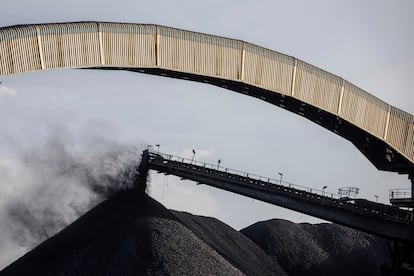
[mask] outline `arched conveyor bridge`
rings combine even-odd
[[[167,27],[155,25],[96,22],[78,22],[74,23],[23,25],[0,28],[0,77],[27,72],[72,68],[119,69],[184,79],[207,83],[258,98],[300,115],[349,140],[379,169],[414,175],[414,116],[388,104],[341,78],[293,57],[242,41]],[[267,120],[277,120],[277,118],[263,118]]]
[[[145,150],[142,155],[141,168],[151,169],[161,173],[174,175],[179,177],[225,190],[273,204],[336,223],[388,238],[392,240],[414,242],[414,222],[413,213],[392,206],[361,199],[341,198],[337,195],[299,186],[273,179],[242,172],[211,164],[203,163],[167,154]]]

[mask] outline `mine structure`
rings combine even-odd
[[[231,169],[215,164],[205,163],[164,153],[145,150],[142,155],[142,164],[148,164],[143,167],[165,174],[178,176],[183,179],[191,180],[199,184],[204,184],[252,198],[296,211],[322,219],[360,230],[387,238],[410,242],[414,242],[414,212],[397,207],[363,199],[343,196],[274,179]]]
[[[143,150],[140,171],[153,170],[168,175],[174,175],[184,179],[207,185],[289,209],[366,232],[386,238],[389,242],[393,266],[398,267],[406,263],[411,263],[414,256],[414,212],[410,209],[397,207],[360,198],[355,198],[331,193],[286,182],[281,179],[276,179],[265,177],[220,166],[220,163],[211,164],[159,152]],[[346,187],[355,193],[357,187]]]

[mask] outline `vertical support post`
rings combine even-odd
[[[159,67],[160,65],[160,28],[157,24],[156,29],[156,43],[155,48],[156,62],[156,66]]]
[[[101,23],[98,23],[98,29],[99,45],[101,61],[101,64],[104,65],[105,65],[106,61],[105,63],[105,58],[103,50],[103,45],[102,30]]]
[[[135,189],[137,189],[141,196],[145,193],[147,183],[149,167],[149,152],[147,148],[146,150],[144,150],[141,157],[141,161],[138,167],[135,177],[134,181],[134,185]]]
[[[36,27],[37,37],[39,52],[41,66],[42,71],[43,70],[45,69],[44,60],[43,50],[41,37],[39,28],[36,24],[35,29]]]
[[[383,139],[386,140],[388,135],[388,130],[389,126],[390,116],[391,105],[388,106],[388,111],[387,115],[386,124],[385,126]]]
[[[244,81],[245,69],[245,50],[246,44],[243,40],[242,52],[241,61],[241,71],[240,80],[243,81]]]
[[[410,172],[408,177],[411,181],[411,199],[414,199],[414,172]]]
[[[297,62],[298,64],[296,57],[294,60],[294,65],[292,78],[291,91],[291,96],[294,96],[295,92],[295,82],[296,78],[297,66]]]
[[[338,116],[340,115],[341,111],[343,98],[344,92],[345,81],[346,80],[342,79],[342,83],[340,97],[338,105],[338,109],[337,112]]]

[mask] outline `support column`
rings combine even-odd
[[[105,57],[103,47],[103,43],[102,28],[101,23],[97,23],[98,25],[98,34],[99,44],[99,48],[101,60],[101,65],[105,65]]]
[[[242,52],[241,63],[241,67],[240,80],[243,81],[244,81],[245,69],[245,49],[246,45],[244,44],[246,44],[243,40]]]
[[[391,105],[389,105],[388,108],[387,115],[386,124],[385,126],[383,139],[386,141],[387,139],[388,132],[390,119]]]
[[[342,115],[341,114],[342,103],[343,99],[345,85],[345,81],[346,80],[342,79],[342,83],[341,87],[340,98],[339,100],[337,112],[338,116]]]
[[[134,179],[134,188],[138,191],[141,196],[145,194],[147,183],[149,167],[149,153],[148,149],[144,150],[141,157],[141,161],[135,174]]]
[[[157,25],[156,28],[156,40],[155,50],[156,66],[159,67],[160,65],[160,26]]]
[[[294,60],[294,64],[292,77],[291,92],[291,96],[294,96],[295,94],[295,86],[296,76],[297,66],[298,62],[296,58]]]
[[[39,27],[36,24],[35,29],[36,27],[37,37],[39,52],[41,68],[43,70],[45,69],[44,56],[43,51],[42,40]]]
[[[411,181],[411,199],[414,199],[414,172],[410,173],[409,173],[408,177]]]

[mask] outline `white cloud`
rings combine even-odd
[[[4,95],[5,96],[16,96],[17,94],[15,89],[14,88],[2,85],[0,85],[0,96]]]

